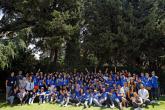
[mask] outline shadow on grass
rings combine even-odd
[[[0,102],[0,108],[7,107],[11,106],[10,105],[6,103]]]

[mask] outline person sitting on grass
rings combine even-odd
[[[145,89],[145,88],[142,83],[140,86],[140,89],[138,91],[138,95],[142,98],[143,102],[145,104],[146,108],[150,102],[149,97],[149,93],[147,89]]]
[[[72,91],[69,98],[69,102],[75,105],[77,105],[79,103],[78,96],[77,98],[76,93]]]
[[[51,100],[51,90],[50,92],[51,88],[49,86],[47,91],[45,91],[45,96],[46,102],[49,102],[50,104]]]
[[[86,91],[86,93],[85,91],[83,95],[84,99],[84,108],[88,108],[89,107],[90,99],[90,92],[89,87]]]
[[[107,99],[107,95],[108,95],[106,91],[105,92],[105,88],[102,88],[102,93],[100,97],[99,103],[103,105],[105,105]]]
[[[113,89],[111,89],[108,93],[106,103],[108,106],[109,107],[113,109],[115,107],[112,94],[113,94]]]
[[[134,109],[137,110],[135,109],[141,110],[140,106],[141,107],[143,103],[143,102],[142,98],[135,92],[134,91],[133,96],[131,99],[132,103]]]
[[[51,85],[50,89],[49,87],[50,95],[50,102],[53,103],[57,102],[58,101],[58,97],[59,93],[54,85]]]
[[[65,87],[62,87],[62,89],[60,93],[61,93],[62,97],[62,99],[61,106],[65,106],[64,107],[68,106],[70,94],[67,88],[68,87],[63,86]]]
[[[102,106],[99,101],[99,97],[100,93],[95,89],[92,97],[92,102],[97,106],[101,107]]]
[[[21,104],[22,106],[24,99],[25,101],[25,97],[27,93],[26,92],[24,88],[20,88],[19,91],[19,93],[17,94]]]
[[[119,110],[123,110],[122,104],[121,101],[122,103],[120,96],[118,96],[118,90],[117,89],[113,89],[112,96],[113,103],[114,101],[117,105],[119,109]]]
[[[38,97],[39,95],[39,104],[45,103],[46,98],[45,100],[46,93],[45,95],[44,87],[41,87],[41,89],[37,94]]]
[[[11,91],[7,98],[7,101],[11,106],[14,102],[15,97],[16,98],[19,91],[17,90],[19,90],[17,86],[14,86],[14,87]]]
[[[32,76],[29,76],[29,78],[26,84],[26,89],[27,93],[25,101],[26,102],[29,104],[31,104],[31,101],[33,96],[34,82],[32,79]]]
[[[126,107],[127,100],[126,99],[126,95],[124,89],[121,85],[118,85],[118,96],[122,103],[123,103],[124,107]]]

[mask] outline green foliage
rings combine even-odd
[[[20,53],[31,56],[26,58],[32,59],[26,62],[33,65],[36,65],[30,61],[35,60],[32,54],[35,51],[41,51],[44,53],[39,61],[45,65],[54,67],[59,66],[66,67],[67,69],[71,69],[89,66],[101,65],[105,63],[116,65],[129,65],[133,66],[141,64],[144,69],[152,65],[162,65],[157,63],[161,56],[165,56],[165,8],[164,10],[165,4],[164,0],[20,0],[4,1],[2,0],[0,8],[2,9],[4,15],[0,21],[0,34],[13,33],[17,33],[15,39],[12,34],[8,36],[8,40],[1,39],[0,44],[0,67],[4,68],[9,65],[11,60],[17,56],[17,61],[22,60]],[[30,52],[27,48],[30,44],[35,44],[35,49]]]
[[[17,55],[19,50],[25,48],[26,46],[23,40],[16,38],[9,40],[3,39],[0,40],[0,68],[4,69],[4,68],[9,66],[9,65],[13,58],[14,59]]]
[[[85,7],[85,13],[84,17],[86,21],[88,32],[84,38],[84,43],[82,44],[84,51],[89,52],[84,54],[94,53],[97,57],[100,63],[102,64],[107,62],[116,64],[120,63],[125,64],[129,64],[133,65],[138,64],[142,65],[143,62],[154,62],[161,55],[165,54],[162,48],[164,48],[164,41],[161,39],[165,39],[165,35],[162,30],[164,23],[164,14],[163,12],[165,4],[162,0],[155,1],[143,0],[138,1],[122,0],[93,0],[90,2],[86,0]],[[141,54],[145,54],[145,59],[141,59]]]

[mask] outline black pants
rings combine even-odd
[[[106,101],[105,100],[104,104],[109,105],[113,105],[114,103],[111,97],[108,97]]]
[[[150,103],[150,100],[148,99],[144,100],[143,98],[143,103],[146,104],[147,107]]]
[[[133,108],[137,108],[142,106],[134,102],[132,102]]]
[[[33,97],[33,91],[32,90],[28,91],[27,89],[28,94],[25,96],[25,103],[28,103],[29,99]]]
[[[73,99],[73,98],[69,100],[71,103],[75,103],[75,104],[79,103],[79,100],[77,99]]]
[[[149,99],[152,100],[152,89],[148,90],[149,94]]]
[[[151,92],[152,90],[151,95],[153,100],[155,100],[156,97],[158,101],[159,99],[159,88],[152,88]]]

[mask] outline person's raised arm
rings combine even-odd
[[[5,84],[7,88],[8,79],[7,79]]]
[[[86,67],[85,70],[88,74],[89,72],[87,68]]]
[[[108,73],[108,66],[105,71],[105,73]]]

